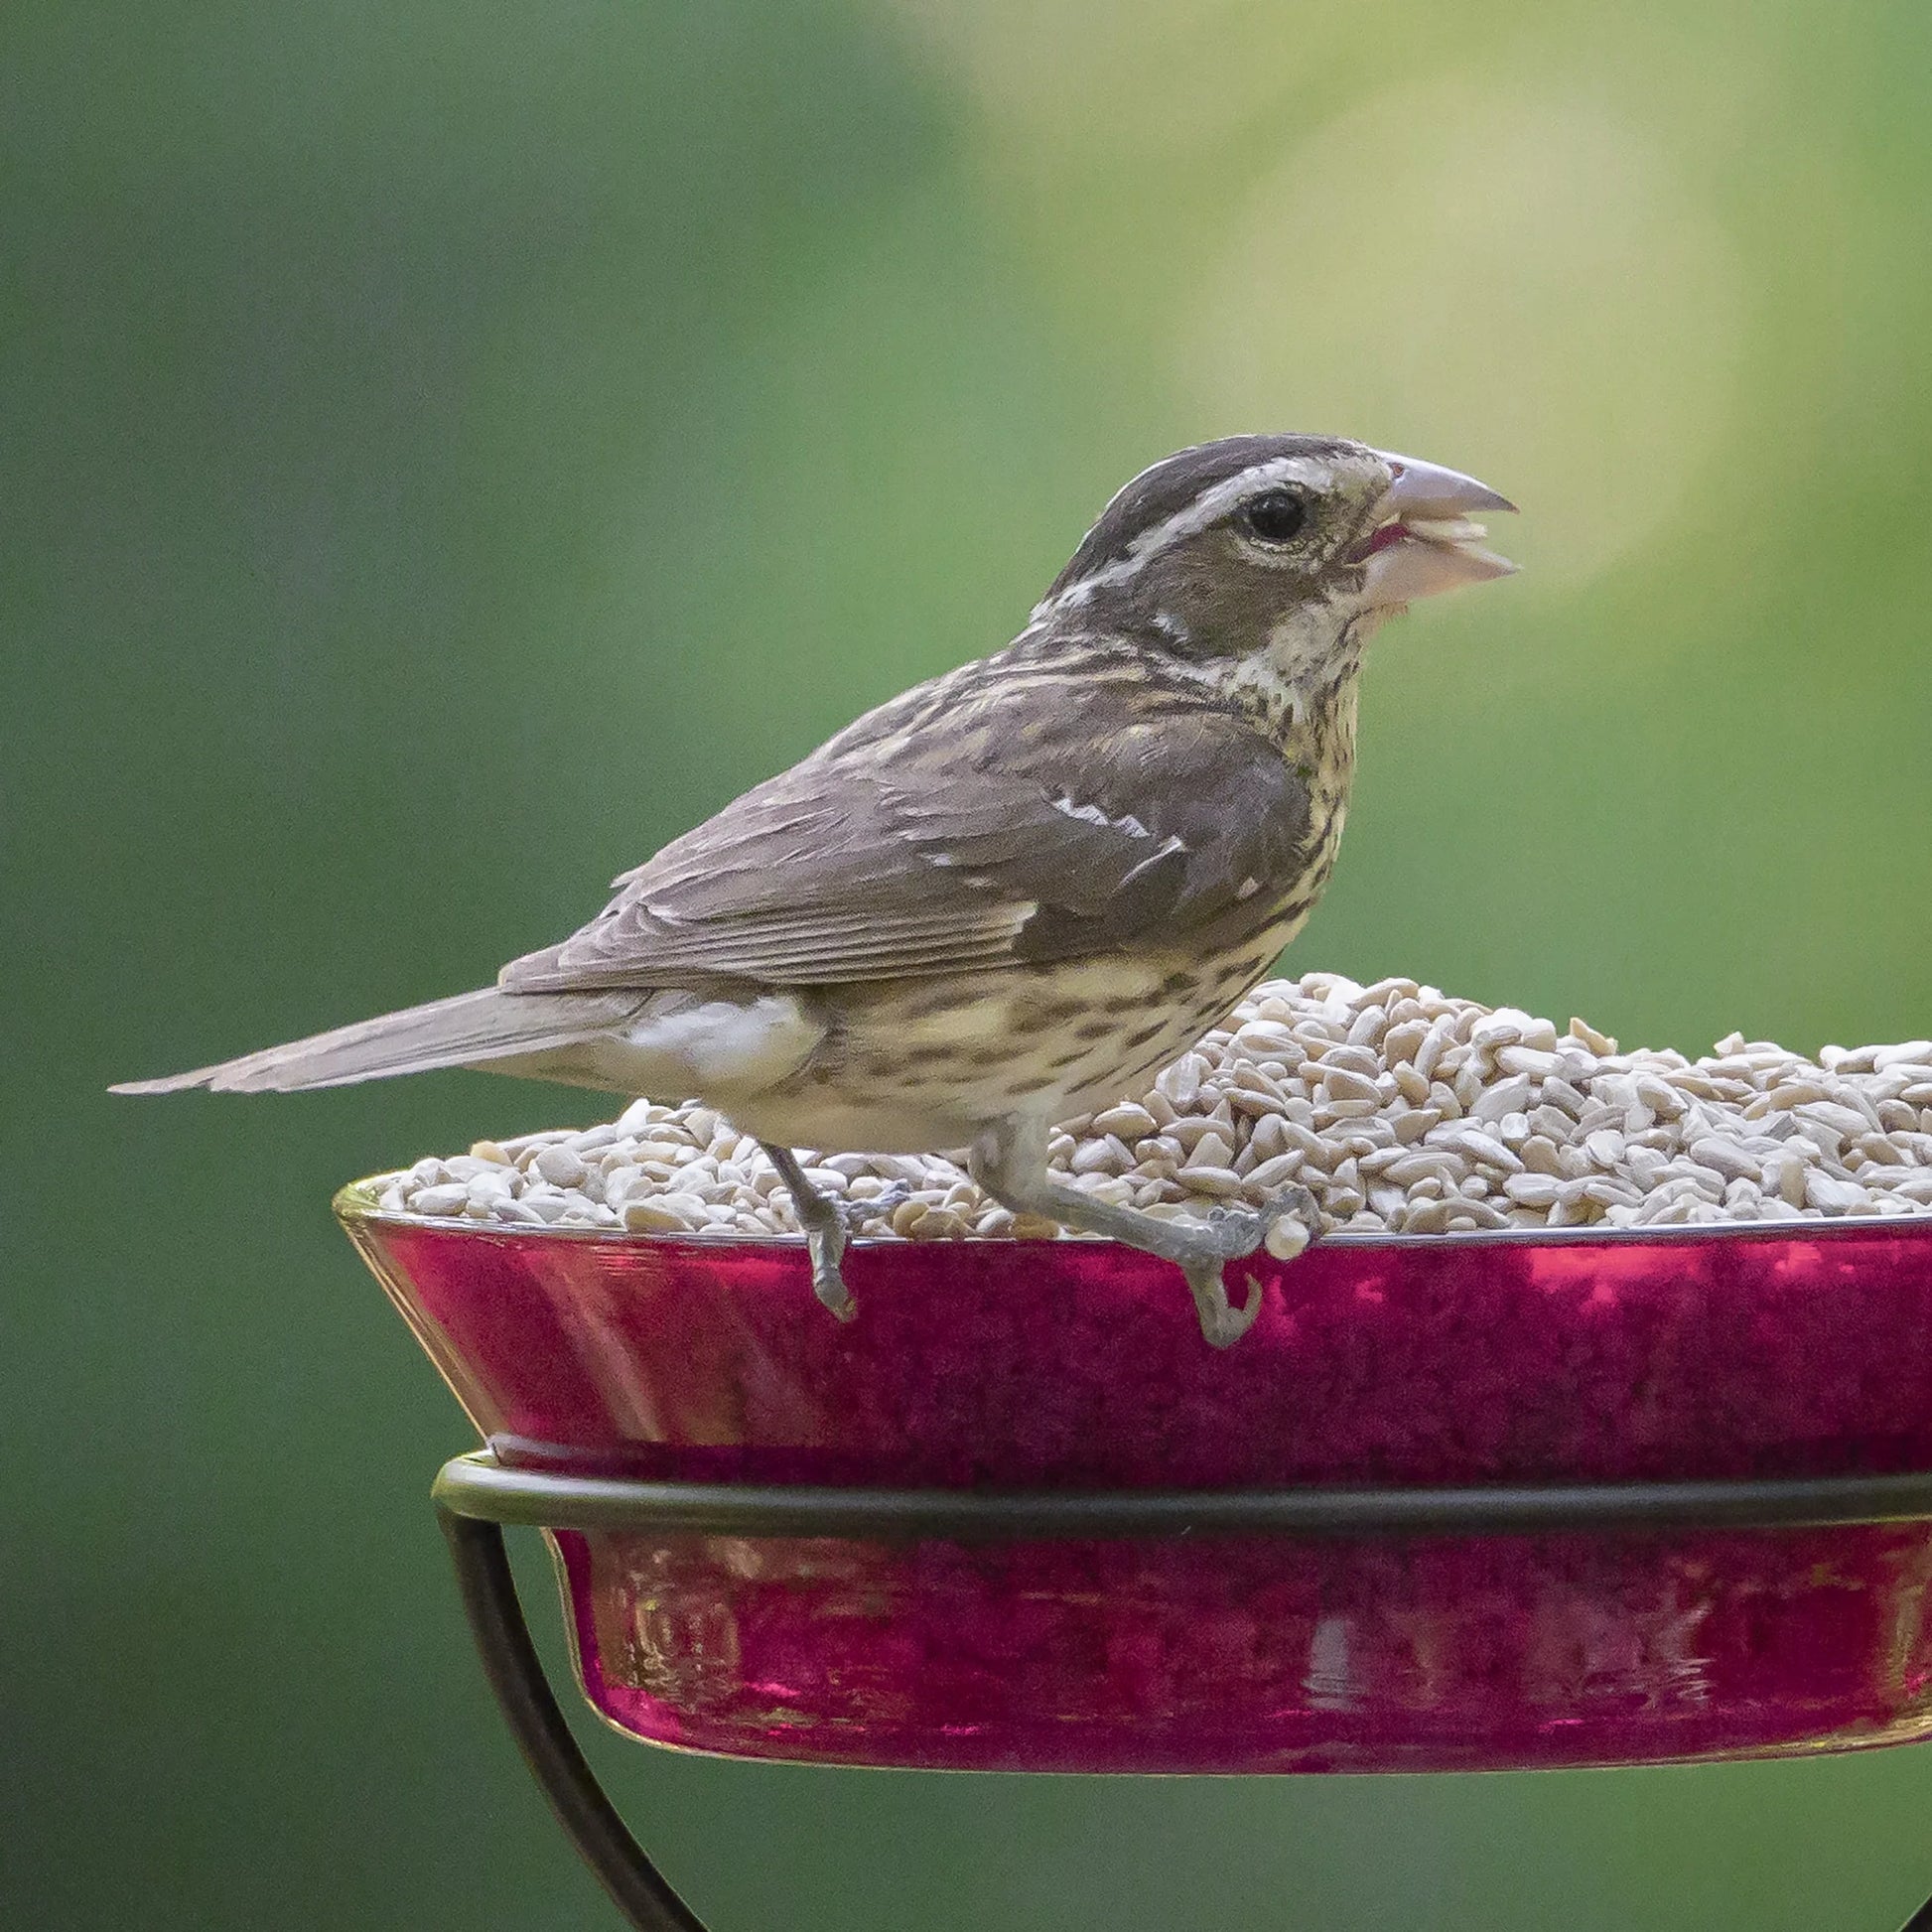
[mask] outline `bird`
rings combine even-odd
[[[1421,598],[1511,573],[1473,516],[1516,506],[1470,476],[1338,437],[1256,433],[1203,442],[1153,463],[1113,495],[1011,643],[892,698],[615,881],[608,904],[570,937],[503,965],[494,984],[165,1078],[123,1083],[115,1093],[298,1091],[459,1066],[655,1099],[697,1098],[758,1140],[793,1199],[819,1300],[842,1318],[855,1312],[841,1270],[854,1212],[811,1186],[794,1152],[964,1153],[972,1178],[1006,1207],[1140,1249],[1178,1266],[1209,1344],[1229,1346],[1256,1318],[1262,1292],[1251,1274],[1237,1307],[1222,1278],[1287,1215],[1317,1231],[1313,1197],[1290,1185],[1257,1209],[1221,1207],[1173,1220],[1096,1198],[1048,1173],[1051,1126],[1115,1102],[1190,1047],[1256,984],[1308,919],[1331,874],[1350,796],[1363,649],[1379,624]]]

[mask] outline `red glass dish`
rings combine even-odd
[[[1257,1257],[1263,1312],[1232,1350],[1208,1349],[1175,1271],[1139,1254],[1087,1241],[855,1244],[846,1262],[860,1316],[840,1325],[813,1300],[802,1246],[422,1222],[381,1214],[361,1185],[338,1199],[348,1232],[502,1461],[558,1472],[781,1483],[1124,1488],[1355,1483],[1434,1485],[1833,1475],[1932,1467],[1932,1217],[1633,1232],[1329,1239],[1291,1265]],[[1932,1735],[1932,1524],[1795,1530],[1018,1542],[974,1545],[602,1531],[554,1533],[585,1695],[617,1726],[650,1741],[738,1755],[819,1762],[1100,1771],[1430,1770],[1619,1763],[1849,1748]]]

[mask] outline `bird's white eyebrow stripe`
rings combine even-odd
[[[1204,489],[1178,511],[1133,539],[1125,556],[1066,586],[1057,596],[1035,608],[1034,621],[1050,609],[1083,602],[1099,589],[1130,580],[1153,558],[1176,541],[1213,524],[1249,492],[1277,483],[1318,483],[1327,481],[1331,471],[1324,460],[1304,456],[1279,457],[1248,468]]]

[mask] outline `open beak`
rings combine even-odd
[[[1377,451],[1392,472],[1392,483],[1380,506],[1381,518],[1357,554],[1368,566],[1365,601],[1378,607],[1399,606],[1441,592],[1514,573],[1516,565],[1481,546],[1485,526],[1471,519],[1476,512],[1513,512],[1517,506],[1494,490],[1465,475],[1399,455]]]

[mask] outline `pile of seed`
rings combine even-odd
[[[1144,1094],[1056,1130],[1049,1151],[1056,1173],[1101,1199],[1173,1215],[1223,1201],[1257,1205],[1290,1180],[1311,1188],[1331,1231],[1429,1232],[1900,1214],[1932,1210],[1932,1041],[1823,1050],[1818,1060],[1733,1035],[1695,1062],[1672,1050],[1629,1050],[1574,1018],[1566,1031],[1509,1007],[1492,1009],[1397,978],[1364,987],[1329,973],[1266,983]],[[797,1232],[788,1194],[753,1141],[708,1107],[639,1101],[609,1125],[479,1142],[467,1156],[426,1159],[381,1184],[385,1210],[487,1222],[752,1237]],[[1056,1223],[1009,1213],[944,1157],[805,1154],[806,1173],[820,1189],[854,1203],[885,1202],[861,1231],[919,1239],[1056,1235]]]

